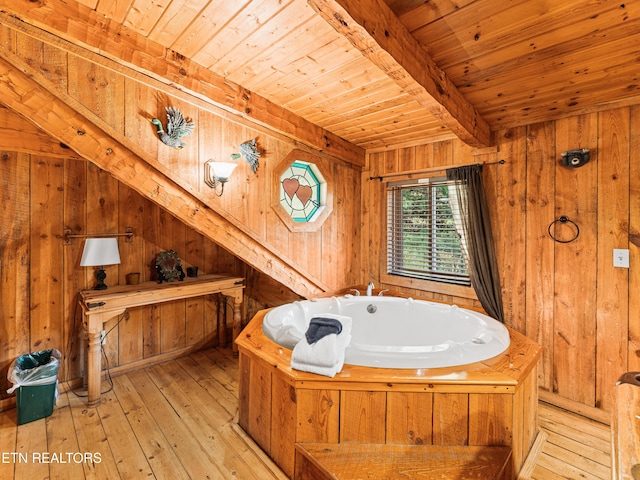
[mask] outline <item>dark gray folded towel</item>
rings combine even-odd
[[[305,334],[308,343],[311,345],[327,335],[332,334],[340,334],[342,330],[342,323],[338,320],[333,318],[319,317],[313,317],[310,321],[308,329]]]

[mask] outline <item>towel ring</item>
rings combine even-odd
[[[551,222],[548,228],[548,233],[551,238],[555,241],[559,243],[569,243],[577,239],[580,233],[579,226],[575,222],[571,220],[566,216],[563,215]],[[561,240],[557,238],[552,234],[551,230],[558,222],[562,224],[570,223],[575,227],[576,231],[575,235],[571,239],[567,240]],[[554,232],[555,234],[555,227]]]

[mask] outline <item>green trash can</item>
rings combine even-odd
[[[51,415],[58,395],[57,384],[57,375],[61,358],[61,352],[56,349],[49,349],[20,356],[11,365],[8,372],[8,379],[13,385],[6,393],[16,392],[17,420],[18,425],[28,423]]]

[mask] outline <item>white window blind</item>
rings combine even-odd
[[[448,197],[456,195],[454,183],[443,179],[430,179],[428,183],[402,182],[389,183],[387,189],[387,269],[389,274],[469,286],[470,282],[461,238],[456,229],[452,207],[456,205],[455,199]]]

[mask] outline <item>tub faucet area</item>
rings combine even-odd
[[[368,285],[364,294],[366,296],[373,296],[373,293],[375,286],[373,282],[370,282]],[[355,296],[360,296],[361,294],[360,290],[354,288],[349,290],[351,293],[352,291]],[[383,296],[384,293],[389,291],[388,289],[384,289],[379,291],[378,296]]]
[[[366,296],[372,296],[374,288],[375,288],[373,282],[370,282],[367,287],[366,292]]]

